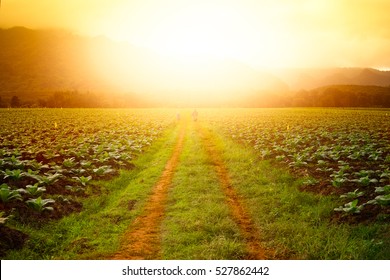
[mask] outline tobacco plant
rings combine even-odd
[[[3,184],[1,185],[0,186],[0,200],[4,203],[8,203],[14,200],[22,200],[22,197],[19,190],[12,190],[7,184]]]
[[[51,199],[42,199],[42,197],[39,197],[35,199],[30,199],[26,201],[26,203],[28,206],[29,207],[36,211],[41,213],[42,212],[46,210],[47,211],[53,211],[53,207],[47,205],[54,203],[55,203],[55,200]]]

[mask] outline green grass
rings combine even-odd
[[[267,161],[262,161],[257,157],[252,149],[241,146],[226,138],[221,137],[218,131],[214,132],[214,139],[226,162],[233,184],[239,193],[244,199],[252,217],[257,225],[261,230],[261,237],[265,247],[275,251],[275,257],[284,259],[288,258],[299,259],[390,259],[389,225],[385,224],[363,225],[357,225],[337,224],[329,221],[334,208],[340,204],[335,197],[317,195],[299,191],[298,187],[302,184],[302,179],[295,179],[288,171],[276,168]]]
[[[165,219],[163,223],[162,244],[162,254],[164,259],[209,259],[241,259],[245,254],[245,247],[240,236],[238,227],[230,217],[230,213],[213,166],[208,158],[199,138],[192,125],[190,125],[178,168],[173,180],[173,185],[169,193]]]
[[[96,182],[103,189],[102,194],[89,197],[83,201],[83,212],[72,214],[58,221],[54,221],[42,226],[31,224],[11,224],[16,228],[26,233],[30,236],[25,247],[21,250],[10,251],[5,259],[100,259],[107,258],[119,248],[121,237],[126,229],[142,210],[143,206],[151,192],[152,188],[162,174],[166,163],[171,155],[178,133],[177,129],[170,129],[150,147],[148,151],[133,162],[136,167],[132,170],[122,170],[119,176],[113,180]],[[129,204],[135,203],[133,209],[129,211]]]

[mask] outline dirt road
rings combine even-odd
[[[176,170],[180,164],[179,160],[183,147],[186,135],[190,132],[188,128],[189,118],[182,120],[180,124],[180,131],[171,157],[165,167],[164,171],[156,185],[153,187],[153,191],[148,200],[142,214],[129,227],[123,239],[123,243],[120,249],[111,259],[161,259],[161,225],[163,221],[167,198],[168,191],[172,184],[172,180]],[[230,210],[231,216],[239,228],[246,245],[248,254],[246,259],[266,259],[266,254],[259,239],[260,234],[244,206],[244,202],[240,198],[231,183],[228,170],[219,151],[215,146],[212,133],[203,127],[201,123],[195,123],[192,127],[191,133],[197,133],[202,140],[202,144],[212,164],[219,179],[219,183],[221,188],[226,197],[226,202]]]

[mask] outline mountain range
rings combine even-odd
[[[217,103],[222,96],[232,98],[237,96],[259,94],[263,92],[277,92],[282,93],[301,90],[308,90],[329,85],[361,85],[390,86],[390,71],[382,71],[370,68],[280,69],[257,70],[241,62],[233,60],[201,60],[181,61],[123,42],[112,41],[105,37],[86,37],[59,30],[33,30],[23,27],[16,27],[8,29],[0,29],[0,96],[6,99],[16,95],[23,99],[36,99],[57,91],[74,91],[107,93],[132,92],[148,97],[159,96],[164,100],[177,98],[183,92],[182,99],[208,98]]]
[[[306,69],[277,69],[273,71],[273,73],[288,84],[291,90],[301,90],[299,89],[309,90],[320,87],[331,85],[365,85],[389,87],[390,85],[390,71],[383,71],[371,68],[328,68],[320,69],[308,68]]]

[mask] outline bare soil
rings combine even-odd
[[[6,254],[8,250],[21,249],[28,238],[28,235],[23,233],[23,232],[1,225],[0,226],[0,257],[4,257]]]

